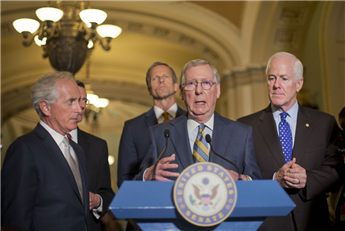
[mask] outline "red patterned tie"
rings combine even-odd
[[[71,140],[72,140],[72,135],[71,137],[70,133],[67,133],[67,137]]]

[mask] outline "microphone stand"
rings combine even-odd
[[[210,144],[211,149],[214,154],[215,154],[219,157],[226,161],[234,166],[235,166],[236,169],[238,174],[238,178],[239,182],[241,179],[242,181],[241,176],[238,166],[235,163],[231,161],[219,154],[214,151],[212,144],[212,142],[211,138],[209,134],[207,134],[205,138],[206,138],[206,142]]]
[[[167,128],[164,132],[164,135],[166,139],[166,145],[159,157],[157,159],[154,165],[153,169],[153,173],[152,178],[151,180],[153,181],[157,180],[155,178],[156,168],[158,163],[162,156],[165,152],[167,148],[168,144],[168,139],[170,136],[170,132]]]

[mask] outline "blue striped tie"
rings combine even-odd
[[[281,118],[281,122],[279,124],[279,136],[284,156],[285,162],[287,163],[291,160],[292,154],[292,137],[291,130],[289,124],[286,120],[286,118],[288,115],[288,113],[287,112],[283,112],[281,113],[280,114]]]
[[[209,153],[207,143],[205,139],[205,135],[204,135],[203,131],[207,125],[201,124],[197,127],[199,127],[198,135],[194,144],[193,155],[195,158],[197,162],[208,162],[209,160]]]

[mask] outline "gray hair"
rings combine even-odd
[[[217,70],[214,66],[212,66],[210,62],[204,60],[198,59],[194,59],[196,60],[192,60],[187,63],[186,63],[181,72],[180,81],[180,85],[183,86],[185,82],[185,74],[187,70],[193,67],[195,67],[205,65],[209,65],[211,68],[213,72],[214,76],[214,80],[218,85],[220,82],[220,78],[219,74]]]
[[[156,62],[152,64],[149,68],[146,74],[146,80],[147,88],[150,89],[151,89],[151,79],[150,72],[154,67],[162,65],[167,67],[171,70],[173,79],[173,83],[177,83],[177,79],[176,75],[174,71],[168,64],[160,62]]]
[[[269,58],[265,73],[267,77],[268,73],[271,63],[273,59],[285,56],[289,57],[295,60],[294,71],[296,84],[300,79],[303,79],[303,65],[299,59],[294,55],[286,52],[280,52],[276,53]]]
[[[53,105],[58,101],[60,94],[59,96],[59,91],[57,87],[56,86],[56,82],[61,79],[63,79],[67,81],[69,80],[73,80],[74,82],[74,78],[73,75],[69,72],[64,72],[54,71],[56,72],[52,72],[45,74],[37,80],[31,90],[31,99],[34,107],[37,113],[40,118],[44,115],[43,114],[40,108],[39,104],[41,100],[46,100],[49,105]]]

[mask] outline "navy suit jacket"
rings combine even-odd
[[[147,151],[149,146],[148,131],[150,127],[157,124],[157,119],[155,115],[153,107],[150,110],[135,118],[130,120],[126,121],[124,126],[120,142],[119,150],[118,155],[118,177],[117,184],[119,188],[124,180],[133,180],[134,176],[139,173],[139,168],[142,161]],[[176,118],[186,113],[185,111],[178,107]]]
[[[16,139],[10,146],[7,151],[2,169],[1,182],[1,197],[2,201],[1,210],[2,224],[11,227],[21,230],[53,230],[57,231],[66,230],[82,230],[89,229],[89,190],[84,153],[81,147],[72,141],[70,143],[74,150],[78,159],[83,187],[83,201],[81,201],[76,183],[72,172],[66,160],[59,147],[49,133],[38,123],[35,129],[29,133]]]
[[[77,130],[78,134],[78,143],[83,149],[85,154],[86,164],[88,174],[89,178],[89,191],[95,194],[99,194],[103,200],[103,212],[101,215],[101,217],[107,212],[110,204],[115,194],[112,189],[111,186],[110,172],[108,160],[108,149],[106,141],[83,131],[78,128]],[[97,220],[90,210],[91,224],[91,230],[94,231],[99,230],[103,230],[102,224],[98,218]]]
[[[261,179],[260,171],[256,163],[252,137],[252,129],[248,126],[242,124],[225,118],[214,112],[214,125],[212,139],[212,143],[214,151],[235,163],[239,168],[241,174],[249,175],[254,179]],[[149,149],[144,159],[140,168],[140,173],[134,178],[137,180],[142,180],[145,169],[153,165],[164,148],[166,144],[166,139],[163,132],[167,129],[170,131],[170,136],[168,139],[168,147],[162,158],[170,156],[175,152],[176,156],[174,163],[178,164],[178,168],[169,170],[170,171],[181,173],[183,170],[194,163],[190,145],[187,124],[188,115],[186,114],[170,121],[151,127],[149,131],[150,145]],[[237,171],[234,166],[211,152],[209,161],[216,163],[227,169]]]
[[[299,105],[294,146],[293,149],[292,158],[296,157],[296,163],[307,170],[307,183],[305,189],[288,189],[286,191],[294,202],[296,206],[292,213],[284,217],[271,217],[266,219],[259,230],[294,230],[293,223],[296,222],[298,230],[329,230],[329,216],[325,193],[334,184],[340,180],[338,173],[343,171],[343,159],[340,153],[337,152],[339,141],[339,129],[334,117],[325,113],[304,107]],[[266,109],[245,117],[239,119],[238,121],[251,126],[253,130],[254,145],[257,162],[262,174],[263,179],[272,179],[274,173],[278,171],[285,163],[284,157],[272,112],[270,104]]]

